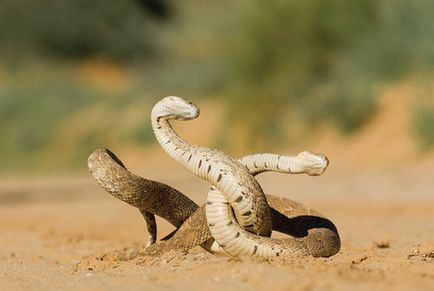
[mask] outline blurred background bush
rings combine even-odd
[[[434,96],[432,85],[434,78],[434,2],[429,0],[297,1],[272,0],[266,1],[218,1],[211,3],[195,0],[177,1],[141,0],[61,0],[2,0],[0,4],[0,151],[1,174],[58,173],[85,170],[84,164],[88,154],[99,146],[115,146],[134,151],[155,143],[147,117],[155,101],[167,95],[179,95],[202,104],[209,104],[208,112],[219,109],[222,113],[215,131],[200,133],[207,136],[208,144],[236,152],[260,150],[264,151],[302,144],[323,131],[331,131],[348,138],[357,134],[379,114],[381,99],[386,89],[410,83],[412,87],[406,97],[396,94],[396,98],[409,98],[409,135],[420,153],[429,152],[434,148]]]

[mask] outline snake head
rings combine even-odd
[[[193,103],[187,101],[180,97],[174,96],[168,96],[159,101],[154,107],[152,111],[152,115],[157,118],[161,118],[181,120],[188,120],[193,119],[198,117],[200,112],[198,107]]]
[[[323,174],[329,164],[329,161],[327,157],[323,155],[319,154],[315,154],[311,152],[307,151],[302,151],[304,152],[299,153],[297,157],[302,163],[305,168],[307,174],[311,176],[317,176]]]

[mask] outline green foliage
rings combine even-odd
[[[332,64],[337,53],[353,44],[355,40],[359,39],[376,27],[377,21],[375,13],[375,1],[346,1],[342,0],[322,1],[318,0],[296,1],[274,0],[270,1],[256,1],[249,13],[245,16],[244,25],[238,37],[239,41],[237,49],[235,70],[247,81],[261,82],[276,81],[277,77],[284,78],[296,83],[304,83],[305,79],[326,78],[330,73],[330,64]]]
[[[434,109],[423,105],[419,105],[416,109],[413,115],[413,126],[416,137],[420,145],[423,150],[427,150],[434,147]]]
[[[390,1],[347,1],[343,0],[323,1],[319,0],[297,1],[271,0],[266,2],[256,1],[247,9],[239,31],[235,33],[232,76],[237,96],[231,95],[227,98],[228,107],[231,111],[228,120],[233,123],[232,115],[256,117],[253,123],[267,125],[252,132],[262,136],[270,132],[266,129],[270,123],[274,125],[272,132],[283,132],[286,125],[280,118],[285,111],[292,116],[294,121],[300,119],[312,125],[329,120],[336,124],[344,133],[350,133],[362,126],[372,115],[376,108],[375,88],[380,82],[396,80],[415,70],[432,70],[434,63],[434,22],[431,17],[434,13],[434,2],[429,0],[413,1],[408,0]],[[250,136],[251,143],[256,141],[255,136]],[[265,107],[269,114],[262,114]],[[253,122],[250,117],[247,122]]]
[[[102,146],[110,147],[119,144],[142,144],[150,142],[151,133],[147,118],[138,116],[137,120],[130,121],[125,114],[131,110],[132,96],[142,96],[136,93],[134,86],[115,91],[103,89],[89,85],[80,80],[71,68],[53,64],[33,64],[29,67],[19,67],[3,75],[0,85],[0,131],[4,138],[0,139],[0,154],[1,173],[12,171],[23,171],[27,173],[33,171],[40,173],[51,171],[59,172],[69,169],[78,169],[85,170],[85,162],[89,154],[95,149]],[[148,105],[143,103],[143,112],[149,110]],[[144,135],[138,139],[138,134]]]
[[[0,139],[0,148],[2,153],[0,161],[4,169],[25,167],[29,169],[38,169],[38,157],[56,138],[56,126],[60,124],[63,118],[88,105],[90,100],[84,97],[83,89],[74,82],[67,82],[63,79],[52,75],[48,80],[38,72],[28,73],[16,75],[0,87],[0,130],[6,138]]]
[[[98,55],[102,55],[118,60],[127,61],[148,55],[153,47],[156,38],[153,32],[153,24],[149,16],[139,3],[148,1],[118,0],[64,0],[60,1],[52,0],[3,0],[0,4],[0,51],[7,54],[11,57],[18,59],[30,54],[41,54],[52,57],[69,58],[80,58]]]
[[[223,96],[227,106],[226,124],[221,124],[220,146],[235,147],[244,144],[251,150],[255,147],[263,149],[300,138],[301,127],[312,129],[323,123],[333,124],[347,134],[357,131],[376,111],[377,88],[383,83],[398,80],[414,72],[429,71],[434,68],[434,1],[428,0],[367,0],[361,1],[329,0],[287,1],[283,0],[221,1],[203,4],[196,0],[188,0],[177,6],[177,19],[160,26],[151,15],[156,13],[163,19],[169,15],[167,1],[147,0],[91,0],[2,0],[0,4],[0,131],[4,138],[0,139],[0,171],[58,169],[83,168],[87,156],[95,147],[122,144],[144,145],[155,140],[145,114],[158,98],[172,94],[194,99]],[[101,57],[108,62],[115,60],[127,77],[121,89],[115,91],[84,81],[76,66],[82,59]],[[421,107],[414,114],[414,131],[424,148],[432,147],[432,110]]]
[[[151,125],[150,121],[149,123],[142,123],[140,124],[129,133],[130,137],[129,138],[136,143],[140,145],[145,145],[150,143],[154,141],[155,137]]]

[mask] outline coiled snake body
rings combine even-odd
[[[338,252],[340,248],[339,235],[333,223],[315,211],[289,199],[264,194],[253,175],[266,171],[276,171],[286,173],[306,173],[310,175],[320,175],[328,165],[328,161],[324,156],[303,152],[295,157],[291,157],[272,154],[258,154],[247,156],[236,162],[229,156],[216,150],[190,145],[175,133],[167,120],[171,119],[186,120],[198,117],[199,111],[195,105],[178,97],[171,96],[163,99],[154,106],[151,116],[152,124],[157,139],[167,153],[196,175],[207,180],[213,185],[209,192],[206,206],[199,207],[187,197],[178,191],[166,185],[139,177],[129,172],[118,158],[106,149],[98,149],[88,158],[88,165],[91,172],[101,186],[114,196],[138,208],[147,222],[149,235],[148,246],[144,254],[156,255],[173,251],[186,251],[199,244],[208,251],[226,253],[233,256],[242,255],[252,255],[262,257],[269,257],[296,253],[317,256],[330,256]],[[177,227],[177,231],[165,240],[154,244],[156,236],[155,214],[161,216]],[[293,236],[283,239],[269,238],[272,229]]]

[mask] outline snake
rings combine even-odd
[[[216,245],[208,227],[205,212],[205,205],[199,206],[179,191],[165,184],[147,179],[128,171],[119,158],[108,149],[100,148],[93,152],[88,159],[88,165],[91,173],[100,186],[115,197],[139,209],[141,213],[147,212],[156,214],[175,226],[175,232],[167,236],[157,243],[147,246],[144,256],[159,256],[166,253],[178,253],[187,252],[197,245],[214,254]],[[328,257],[337,253],[340,248],[340,239],[335,225],[328,219],[318,212],[298,202],[282,197],[267,194],[266,197],[271,209],[273,230],[292,236],[285,239],[289,245],[296,244],[300,246],[300,253],[317,257]],[[264,171],[254,168],[254,172],[260,173]],[[150,233],[150,237],[156,237],[156,233]]]
[[[276,171],[286,173],[306,173],[310,175],[320,175],[328,165],[328,160],[323,156],[304,151],[295,157],[291,157],[273,154],[254,154],[236,161],[229,156],[217,150],[188,144],[174,132],[169,123],[169,119],[187,120],[195,118],[199,115],[199,110],[194,104],[177,97],[171,96],[163,99],[152,109],[151,120],[158,141],[170,156],[181,163],[189,170],[213,185],[209,192],[206,206],[199,207],[187,197],[175,189],[161,183],[145,179],[129,172],[120,160],[108,149],[98,149],[88,158],[88,165],[91,172],[101,186],[114,196],[138,208],[146,220],[150,237],[146,249],[146,253],[159,253],[176,249],[186,251],[199,244],[210,252],[226,253],[233,256],[242,255],[255,255],[261,257],[268,257],[296,253],[309,254],[313,256],[331,256],[340,250],[340,239],[336,228],[332,222],[314,210],[290,199],[264,194],[253,176],[266,171]],[[155,244],[156,233],[155,218],[153,214],[163,217],[176,227],[176,231],[165,241]],[[293,237],[282,239],[268,238],[271,229],[288,234]]]
[[[208,181],[213,185],[208,193],[206,207],[206,218],[213,238],[224,251],[233,256],[244,255],[256,255],[262,257],[278,256],[286,252],[292,253],[304,250],[299,244],[281,244],[279,240],[273,239],[267,244],[262,244],[263,238],[271,235],[272,226],[271,211],[262,189],[246,167],[228,155],[218,150],[196,145],[191,145],[180,137],[170,125],[169,120],[190,120],[198,117],[200,111],[196,105],[176,96],[170,96],[164,98],[157,103],[152,110],[151,115],[152,126],[157,140],[168,155],[194,174]],[[325,167],[327,160],[319,158]]]
[[[249,174],[248,169],[228,155],[218,150],[196,145],[191,145],[177,134],[170,125],[169,120],[190,120],[198,117],[200,112],[198,107],[194,104],[176,96],[168,96],[159,101],[153,108],[151,114],[151,123],[157,140],[168,155],[182,165],[188,170],[199,177],[206,180],[212,184],[214,190],[224,194],[225,198],[234,211],[237,222],[241,227],[253,233],[263,236],[270,236],[272,231],[271,216],[271,212],[262,189],[259,184],[253,176]]]

